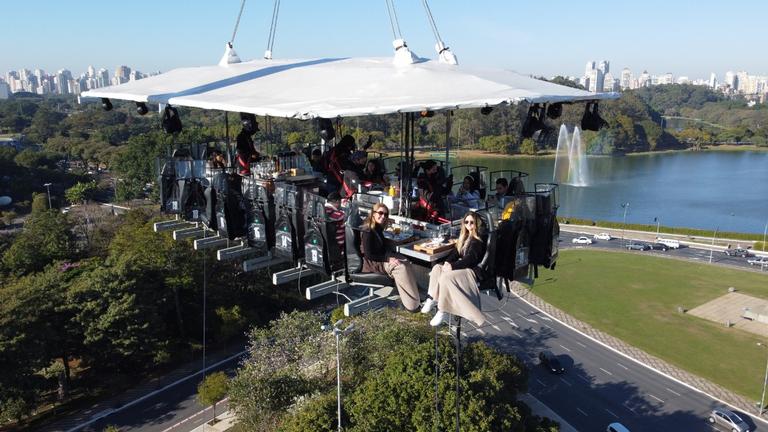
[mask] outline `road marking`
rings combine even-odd
[[[577,341],[574,342],[584,348],[587,348],[587,346]]]
[[[629,368],[628,368],[622,364],[618,362],[617,361],[617,365],[618,365],[626,370],[629,370]]]
[[[186,418],[163,430],[162,432],[168,432],[191,420],[200,415],[213,408],[210,406],[198,412],[189,416]],[[217,405],[228,401],[228,396],[217,403]],[[222,413],[218,414],[222,416]]]
[[[566,384],[566,385],[571,386],[572,386],[572,383],[571,383],[565,379],[561,377],[560,380]]]
[[[537,382],[543,386],[546,386],[546,384],[540,380],[539,379],[535,379]]]
[[[591,380],[588,378],[581,376],[583,375],[576,374],[577,377],[583,380],[588,383],[591,383]]]
[[[626,401],[623,405],[623,406],[631,411],[635,414],[637,414],[637,413],[634,408],[630,407],[629,405],[629,401]]]
[[[666,389],[666,390],[676,395],[677,396],[681,396],[681,394],[671,389],[667,388]]]
[[[538,335],[539,331],[540,330],[535,329],[537,328],[531,327],[528,329],[534,333],[537,333]]]
[[[566,351],[570,352],[572,351],[568,348],[562,345],[558,345],[562,347],[561,348],[565,349]]]
[[[549,326],[545,324],[540,325],[544,328],[551,330],[553,329]]]
[[[550,318],[543,315],[539,315],[540,318],[544,320],[549,321],[551,322],[552,320]]]
[[[534,323],[538,323],[537,321],[526,317],[523,315],[519,313],[517,313],[517,315],[529,322]]]
[[[616,414],[609,410],[605,408],[603,409],[617,419],[620,417],[616,415]]]
[[[610,372],[602,368],[599,368],[599,369],[607,374],[612,376],[613,374]]]
[[[648,396],[654,399],[655,399],[661,403],[663,403],[665,402],[661,399],[651,394],[648,394]]]
[[[511,315],[505,311],[503,310],[499,311],[504,315],[505,315],[510,318],[511,318]]]
[[[486,334],[485,331],[481,330],[483,329],[477,328],[479,329],[476,329],[479,334],[484,335]]]
[[[502,318],[510,325],[516,328],[520,328],[519,327],[512,319],[505,317]]]
[[[586,417],[588,417],[588,414],[579,408],[577,406],[576,410],[580,413]]]

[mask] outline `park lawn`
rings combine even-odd
[[[632,253],[579,250],[561,251],[556,270],[544,270],[533,287],[533,292],[544,300],[592,326],[681,368],[703,377],[753,400],[759,400],[768,351],[755,344],[763,340],[757,335],[677,312],[678,305],[689,310],[727,293],[729,287],[735,287],[740,292],[762,298],[768,299],[768,275],[710,265]]]

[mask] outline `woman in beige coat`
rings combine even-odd
[[[428,297],[422,308],[422,313],[429,313],[436,304],[438,311],[430,322],[431,326],[439,326],[444,320],[447,314],[457,315],[470,320],[479,326],[485,324],[485,318],[480,309],[480,296],[478,285],[481,270],[478,266],[484,257],[486,246],[480,237],[482,220],[477,213],[469,211],[463,218],[460,235],[456,243],[456,248],[448,257],[444,263],[435,265],[430,274]]]

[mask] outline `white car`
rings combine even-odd
[[[591,244],[593,243],[592,240],[585,236],[579,236],[581,237],[574,238],[572,241],[572,243],[577,244]]]
[[[768,257],[760,257],[756,258],[747,260],[749,264],[755,266],[768,266]]]
[[[612,238],[610,234],[606,233],[602,232],[604,233],[599,233],[594,235],[593,238],[599,240],[611,240]]]

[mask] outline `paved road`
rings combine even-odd
[[[486,313],[491,323],[478,329],[468,322],[463,328],[469,338],[481,338],[505,351],[514,353],[526,362],[530,371],[529,390],[532,395],[547,405],[571,425],[581,431],[603,431],[610,422],[619,421],[634,431],[709,431],[714,429],[705,421],[709,411],[719,403],[707,397],[626,358],[552,319],[515,296],[511,296],[505,304],[497,302],[495,298],[484,298],[484,309],[493,311]],[[538,353],[545,349],[554,352],[567,371],[561,375],[553,375],[539,364]]]
[[[655,250],[649,251],[631,251],[632,253],[645,254],[674,257],[698,262],[709,263],[711,253],[712,259],[712,263],[759,271],[760,267],[751,266],[746,258],[728,256],[720,250],[716,250],[712,251],[693,247],[681,246],[681,248],[676,250],[670,249],[666,251]],[[624,240],[619,238],[615,238],[611,240],[593,240],[593,245],[579,245],[571,243],[573,239],[583,235],[592,238],[591,234],[563,231],[560,236],[562,248],[579,247],[588,248],[600,248],[616,250],[626,250],[624,245],[631,241],[638,242],[628,237]],[[639,241],[642,243],[649,243],[646,241]],[[768,267],[764,270],[768,271]]]

